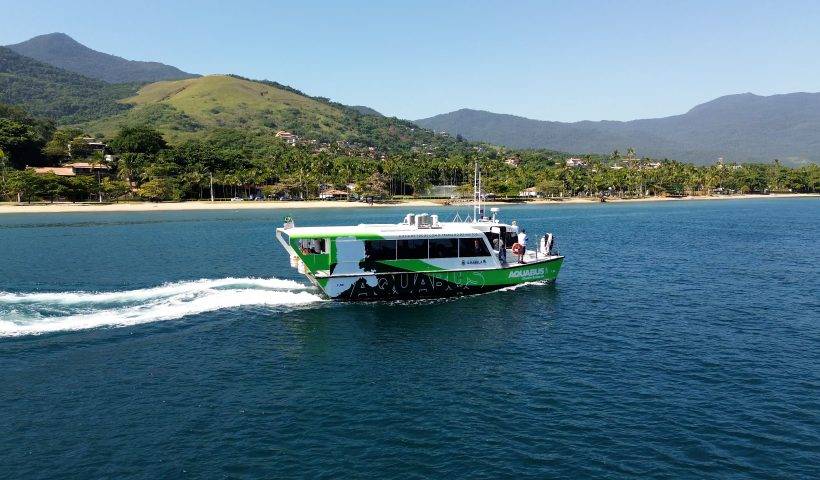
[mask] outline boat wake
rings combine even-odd
[[[250,278],[222,278],[168,283],[153,288],[108,292],[51,292],[13,293],[0,291],[0,337],[29,335],[103,327],[126,326],[157,321],[177,319],[183,317],[217,310],[247,306],[298,306],[323,301],[313,288],[291,280]]]

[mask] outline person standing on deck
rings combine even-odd
[[[527,239],[526,230],[522,229],[517,236],[517,243],[521,245],[518,256],[519,263],[525,263],[523,259],[524,255],[526,251],[526,245]]]
[[[499,260],[502,264],[506,263],[506,246],[504,241],[500,233],[493,239],[493,248],[498,251],[498,256]]]

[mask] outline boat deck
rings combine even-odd
[[[559,255],[545,255],[534,250],[527,250],[523,258],[523,262],[518,262],[518,256],[512,253],[510,249],[507,250],[506,262],[501,262],[501,266],[504,268],[511,268],[528,264],[541,263],[545,261],[552,260],[559,257]]]

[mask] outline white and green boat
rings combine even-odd
[[[541,238],[537,249],[525,251],[522,263],[512,251],[516,243],[519,227],[516,223],[506,224],[498,221],[495,212],[492,217],[462,222],[440,222],[436,215],[408,214],[401,224],[362,224],[355,226],[297,227],[290,221],[276,231],[277,238],[290,255],[290,263],[332,299],[349,300],[415,299],[458,296],[485,292],[530,282],[555,281],[564,258],[554,250],[551,233]]]
[[[287,218],[284,226],[276,230],[276,236],[290,256],[290,264],[333,300],[366,300],[413,299],[458,296],[485,292],[531,282],[550,282],[556,279],[564,258],[555,250],[552,234],[547,233],[540,237],[536,249],[527,250],[519,261],[517,241],[520,228],[515,221],[508,224],[498,220],[498,209],[493,208],[491,217],[484,216],[479,196],[476,192],[472,215],[464,221],[440,222],[437,215],[407,214],[400,224],[363,224],[352,226],[296,227],[292,219]],[[478,180],[475,192],[480,191]]]

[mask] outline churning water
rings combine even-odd
[[[125,326],[154,321],[169,320],[222,309],[257,305],[270,306],[283,306],[304,305],[321,301],[320,297],[308,291],[304,285],[291,280],[244,278],[225,278],[166,283],[158,287],[108,292],[64,292],[18,293],[0,292],[0,337],[5,336],[33,334],[109,326]]]

